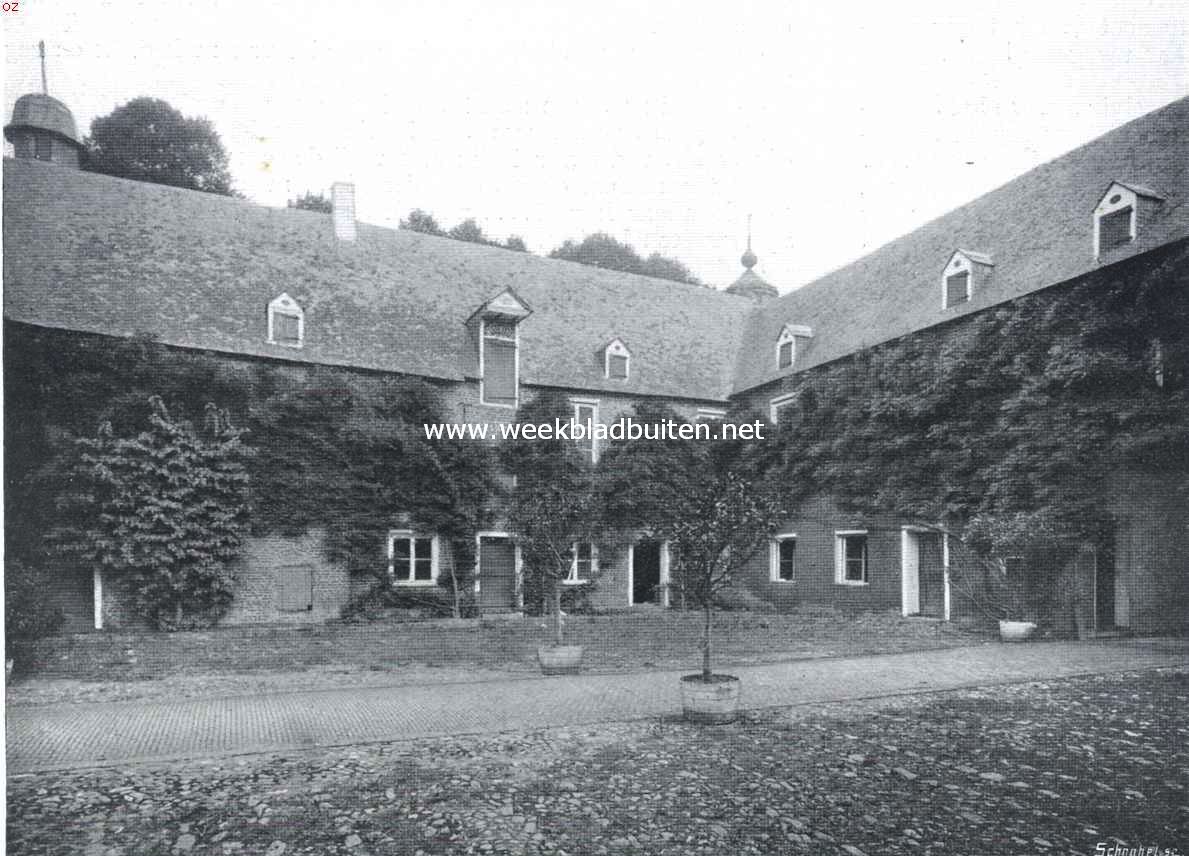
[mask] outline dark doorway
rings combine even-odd
[[[920,614],[927,617],[944,618],[945,590],[942,539],[941,533],[931,532],[922,532],[918,534],[919,556],[919,574]]]
[[[1096,550],[1095,559],[1095,618],[1097,631],[1109,631],[1115,629],[1115,559],[1113,546],[1107,545]]]
[[[515,546],[510,538],[485,536],[480,539],[479,573],[480,607],[483,612],[505,612],[515,609],[516,585]]]
[[[662,544],[658,541],[641,541],[634,545],[632,560],[632,604],[658,603],[660,599],[661,565],[661,554]]]

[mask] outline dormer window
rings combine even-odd
[[[942,307],[947,309],[967,303],[972,299],[976,288],[985,286],[993,268],[993,262],[988,254],[965,250],[956,250],[950,258],[942,274]]]
[[[300,306],[287,294],[283,293],[269,303],[267,319],[267,341],[272,344],[301,348],[304,340],[304,313]]]
[[[630,352],[621,340],[617,338],[606,344],[604,351],[604,375],[606,379],[616,379],[625,380],[630,377]]]
[[[778,370],[785,370],[793,367],[796,361],[798,338],[812,338],[813,334],[811,328],[800,325],[786,324],[782,329],[776,343],[776,364]]]
[[[1115,181],[1104,193],[1094,211],[1094,250],[1096,258],[1127,245],[1134,241],[1138,236],[1144,213],[1153,209],[1164,201],[1164,197],[1151,189],[1137,184]]]
[[[532,312],[509,288],[485,304],[472,316],[472,321],[477,318],[479,349],[480,397],[483,404],[515,408],[518,403],[519,365],[519,323]]]

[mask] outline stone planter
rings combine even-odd
[[[576,645],[562,646],[542,646],[538,648],[538,658],[543,674],[548,675],[577,674],[580,670],[584,647]]]
[[[1020,642],[1027,641],[1033,634],[1038,626],[1034,622],[1015,620],[999,620],[999,627],[1001,642]]]
[[[726,724],[734,721],[738,716],[741,682],[735,675],[713,674],[709,682],[704,682],[701,673],[681,677],[681,691],[684,717],[687,721],[703,724]]]

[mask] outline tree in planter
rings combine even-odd
[[[770,472],[775,471],[779,453],[776,445],[765,441],[668,439],[656,441],[630,440],[612,444],[605,458],[600,487],[608,526],[622,530],[642,526],[670,543],[671,574],[684,602],[703,610],[702,681],[711,681],[713,613],[716,598],[767,543],[772,531],[788,513]],[[643,422],[681,420],[670,408],[645,404],[637,408],[634,419]],[[737,426],[756,422],[754,414],[738,410],[723,421]]]
[[[594,475],[589,455],[572,439],[553,437],[546,439],[525,439],[522,433],[501,447],[501,458],[506,470],[517,479],[509,500],[508,518],[522,552],[527,577],[534,577],[541,591],[550,599],[554,646],[563,646],[562,589],[573,563],[573,544],[596,541],[598,536],[597,496],[594,487]],[[563,396],[544,394],[521,408],[518,419],[521,424],[554,424],[555,419],[569,420],[573,409]]]
[[[73,487],[59,498],[61,510],[70,523],[51,532],[51,543],[86,564],[117,576],[132,594],[133,609],[157,629],[174,630],[214,624],[232,601],[234,576],[230,563],[238,557],[248,527],[249,481],[245,463],[250,454],[224,413],[208,404],[201,430],[171,418],[160,398],[153,396],[148,428],[131,438],[115,437],[109,423],[104,423],[94,439],[80,439],[67,469]]]

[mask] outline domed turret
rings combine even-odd
[[[747,247],[741,258],[741,263],[745,269],[744,273],[733,283],[726,288],[727,292],[752,299],[758,302],[777,297],[779,293],[775,287],[768,283],[752,270],[759,260],[751,248],[750,221],[749,216],[749,223]]]
[[[25,159],[35,159],[78,168],[82,149],[73,115],[66,105],[43,92],[22,95],[15,103],[10,123],[4,127],[4,137],[13,143],[15,157]],[[45,85],[44,47],[41,43],[43,89]]]

